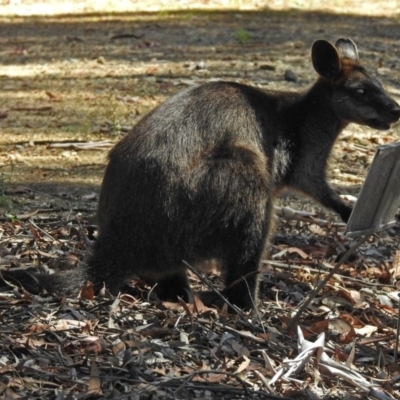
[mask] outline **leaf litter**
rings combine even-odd
[[[16,281],[3,282],[0,294],[0,396],[7,398],[116,398],[153,399],[169,398],[262,399],[289,398],[333,399],[400,398],[399,370],[396,347],[399,300],[400,226],[373,236],[344,264],[302,314],[296,330],[286,330],[301,303],[334,266],[350,244],[342,235],[344,224],[309,200],[284,193],[277,203],[277,230],[261,268],[261,300],[257,312],[231,315],[226,310],[204,305],[195,295],[193,304],[159,302],[152,298],[152,289],[139,279],[131,280],[131,290],[114,298],[105,290],[96,298],[90,283],[84,284],[79,298],[66,298],[57,293],[33,294],[35,287],[23,287]],[[8,55],[15,58],[13,69],[5,63],[1,70],[6,95],[0,104],[3,135],[0,142],[2,210],[0,214],[0,270],[13,268],[50,273],[76,269],[95,235],[95,213],[97,194],[105,159],[102,154],[146,112],[184,86],[216,78],[232,79],[262,87],[299,89],[313,79],[308,60],[309,45],[320,33],[321,26],[337,31],[335,14],[321,14],[311,21],[305,13],[197,13],[187,14],[159,13],[104,18],[85,29],[71,17],[64,17],[75,28],[67,30],[54,17],[50,35],[24,42],[22,33],[33,31],[28,17],[15,41],[6,36],[2,39]],[[395,42],[400,33],[394,19],[358,17],[340,15],[341,30],[358,41],[369,67],[375,68],[392,94],[399,96],[400,71]],[[399,140],[398,126],[384,133],[353,126],[346,130],[335,147],[330,171],[332,180],[349,199],[357,195],[377,145]],[[214,262],[209,262],[207,277],[189,272],[192,287],[198,291],[221,287],[221,278]],[[31,64],[31,69],[22,68],[26,62],[40,61],[44,51],[54,59]],[[374,41],[357,36],[360,29],[369,32]],[[72,80],[73,86],[66,86],[62,77]],[[20,21],[3,17],[3,23]],[[298,79],[284,79],[289,72]],[[384,27],[379,35],[374,24]],[[37,80],[27,79],[28,70]],[[283,26],[294,27],[285,32]]]

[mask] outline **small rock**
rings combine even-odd
[[[203,60],[199,62],[196,67],[197,70],[202,70],[206,69],[206,64]]]
[[[296,82],[298,81],[298,77],[292,70],[288,69],[286,71],[285,69],[284,78],[285,80],[291,82]]]

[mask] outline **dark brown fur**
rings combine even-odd
[[[209,259],[218,259],[226,268],[226,286],[247,274],[255,274],[224,292],[230,301],[243,308],[251,308],[257,300],[257,272],[261,256],[271,231],[273,200],[275,193],[283,187],[292,187],[314,198],[323,205],[334,210],[347,222],[352,208],[343,202],[326,181],[327,160],[337,136],[350,121],[377,129],[386,129],[400,117],[400,108],[373,78],[359,65],[357,51],[353,42],[347,39],[339,39],[334,46],[323,40],[314,43],[312,51],[313,64],[320,77],[309,90],[297,93],[265,91],[232,82],[213,82],[190,88],[169,99],[144,117],[127,136],[118,143],[110,153],[101,191],[98,209],[99,233],[83,275],[100,289],[104,283],[115,295],[129,276],[134,274],[157,286],[155,290],[161,299],[191,298],[184,261],[193,264]]]

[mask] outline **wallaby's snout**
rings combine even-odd
[[[365,119],[364,124],[378,130],[385,130],[389,129],[391,125],[399,120],[400,116],[400,108],[399,104],[390,97],[383,91],[376,96],[370,95],[371,99],[371,106],[365,108]]]
[[[391,122],[392,123],[396,122],[399,120],[400,116],[400,106],[398,103],[394,102],[393,102],[392,106],[391,106],[389,111],[393,119]]]
[[[385,130],[389,129],[391,125],[399,120],[400,116],[400,106],[392,98],[386,97],[380,109],[376,106],[374,110],[371,111],[366,124],[367,125],[375,129],[381,130]]]
[[[395,100],[391,98],[385,90],[380,85],[376,90],[376,93],[371,89],[369,94],[366,90],[366,96],[371,105],[370,109],[366,109],[367,122],[366,125],[379,130],[385,130],[389,129],[391,125],[399,120],[400,116],[400,106]]]

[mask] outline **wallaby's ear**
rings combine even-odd
[[[347,58],[353,61],[358,62],[359,60],[358,51],[356,45],[351,39],[345,38],[341,38],[336,41],[335,46],[340,54],[342,58]]]
[[[318,40],[313,43],[312,49],[312,61],[314,68],[318,74],[327,79],[330,80],[334,79],[341,71],[341,63],[340,56],[336,48],[332,44],[325,40]]]

